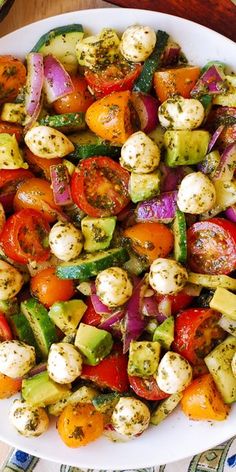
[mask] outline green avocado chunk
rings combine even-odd
[[[80,351],[84,357],[85,363],[91,365],[96,365],[109,354],[112,348],[113,344],[112,337],[110,333],[106,331],[93,326],[87,325],[83,323],[80,323],[76,336],[75,341],[75,345]]]
[[[173,316],[169,316],[166,320],[161,323],[155,330],[153,337],[153,341],[158,341],[161,345],[165,349],[169,350],[174,339],[174,318]]]
[[[66,398],[70,393],[70,384],[63,385],[55,383],[49,376],[47,371],[38,374],[33,377],[23,380],[22,385],[22,397],[29,405],[33,406],[37,406],[45,407],[55,403],[62,399]]]
[[[132,341],[130,345],[129,353],[128,370],[128,374],[132,376],[147,377],[156,373],[158,367],[160,355],[160,350],[161,348],[160,343],[155,341]]]
[[[75,333],[77,327],[87,308],[87,305],[81,300],[71,300],[64,302],[55,302],[51,307],[48,314],[50,318],[56,326],[60,328],[62,332],[68,335]]]
[[[116,224],[116,217],[93,218],[93,217],[86,216],[81,223],[81,228],[84,238],[84,250],[88,252],[93,252],[105,249],[109,247],[115,228]]]
[[[207,131],[203,130],[167,130],[164,136],[164,140],[166,151],[166,164],[171,167],[174,167],[180,165],[193,165],[198,163],[203,160],[207,153],[208,147],[210,140],[210,135]]]

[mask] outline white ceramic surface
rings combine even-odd
[[[223,422],[214,423],[206,422],[191,422],[178,410],[159,426],[150,428],[142,436],[127,443],[113,443],[104,438],[97,441],[88,446],[78,449],[69,449],[61,441],[54,427],[41,437],[33,440],[24,438],[16,433],[9,423],[8,418],[8,411],[11,400],[0,401],[0,439],[34,455],[58,462],[79,467],[102,469],[131,469],[163,464],[181,459],[207,449],[235,435],[236,431],[236,404],[232,409],[228,419]],[[13,54],[23,58],[26,53],[30,50],[41,35],[53,27],[73,23],[82,23],[87,31],[96,33],[103,27],[113,27],[121,32],[128,26],[135,23],[152,26],[155,30],[160,29],[165,30],[180,44],[188,59],[194,64],[204,65],[208,61],[217,59],[227,63],[232,70],[236,71],[236,47],[235,43],[215,32],[192,22],[168,15],[149,11],[116,8],[118,9],[102,9],[73,12],[49,18],[27,26],[0,39],[0,54]]]

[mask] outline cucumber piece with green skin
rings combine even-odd
[[[77,134],[71,134],[70,139],[75,146],[75,150],[71,153],[70,153],[68,157],[76,162],[81,159],[89,157],[102,155],[116,158],[120,158],[121,147],[113,145],[109,143],[104,141],[100,138],[90,131],[85,130]]]
[[[85,114],[81,112],[76,112],[78,113],[68,113],[56,115],[47,115],[44,117],[40,119],[39,124],[52,127],[66,134],[72,132],[80,130],[84,130],[86,126],[85,118]]]
[[[78,259],[70,262],[66,262],[58,265],[56,269],[56,273],[59,278],[64,279],[75,279],[86,280],[91,277],[95,276],[101,271],[112,266],[121,265],[129,259],[129,256],[126,248],[116,248],[105,251],[102,251],[91,254],[85,254]]]
[[[41,354],[37,344],[31,327],[29,322],[25,316],[21,313],[19,313],[10,317],[10,322],[12,330],[17,339],[29,345],[34,347],[36,352],[37,358],[37,359],[41,359]]]
[[[152,87],[154,72],[160,67],[161,63],[162,55],[167,44],[169,36],[165,31],[158,30],[156,36],[157,38],[155,48],[151,54],[144,63],[143,68],[141,73],[135,82],[133,89],[135,91],[149,93]]]
[[[95,252],[101,250],[107,249],[110,244],[116,224],[116,217],[93,218],[93,217],[86,216],[81,223],[81,229],[84,239],[84,250],[87,252]]]
[[[215,275],[201,274],[190,272],[189,271],[188,278],[188,282],[197,285],[211,289],[217,289],[217,287],[220,287],[228,289],[234,291],[236,291],[236,279],[234,279],[226,275]]]
[[[231,364],[233,357],[236,351],[236,338],[233,336],[229,336],[204,358],[205,362],[224,401],[228,404],[232,403],[236,401],[236,378],[233,374]]]
[[[105,415],[111,417],[112,413],[120,398],[119,394],[115,392],[110,393],[106,394],[101,394],[95,397],[92,401],[92,403],[96,410]]]
[[[137,275],[137,276],[141,274],[148,269],[149,265],[147,261],[143,255],[143,257],[136,254],[129,248],[128,249],[129,257],[128,261],[124,263],[123,267],[129,274],[133,275]]]
[[[95,388],[91,387],[83,386],[72,392],[71,392],[69,396],[60,400],[54,404],[49,406],[48,412],[54,416],[59,416],[65,407],[70,404],[81,403],[92,403],[93,399],[98,396],[98,392]]]
[[[44,55],[52,54],[60,61],[68,72],[72,74],[76,73],[78,67],[78,63],[76,55],[76,46],[77,42],[81,40],[84,35],[83,28],[81,24],[72,24],[55,28],[49,31],[40,38],[33,48],[31,52],[39,52]]]
[[[43,359],[47,359],[49,350],[51,345],[52,344],[57,341],[57,338],[55,326],[50,319],[47,311],[45,307],[33,298],[31,298],[21,303],[21,310],[27,319],[30,325],[35,337],[35,339]]]
[[[158,425],[177,407],[181,400],[183,396],[184,395],[180,392],[178,393],[172,394],[171,396],[161,402],[153,413],[152,413],[150,422],[154,425]]]
[[[186,221],[185,216],[183,212],[177,209],[172,228],[174,235],[174,257],[177,262],[179,262],[183,264],[186,262],[187,258],[187,232]]]

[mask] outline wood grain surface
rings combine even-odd
[[[124,7],[148,9],[171,14],[194,21],[210,28],[226,36],[235,41],[236,41],[236,8],[235,1],[227,0],[109,0],[115,4]]]

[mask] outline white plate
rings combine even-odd
[[[178,410],[159,426],[150,428],[142,436],[127,443],[113,443],[103,438],[86,447],[78,449],[69,449],[64,445],[53,427],[43,436],[33,440],[24,438],[17,434],[10,425],[8,419],[8,411],[11,400],[0,401],[0,439],[39,457],[64,464],[88,468],[105,469],[128,469],[139,468],[162,464],[182,459],[188,456],[198,453],[232,437],[236,431],[236,404],[232,409],[229,418],[225,421],[216,423],[204,422],[191,422]],[[209,60],[220,60],[228,64],[230,68],[236,71],[236,46],[233,42],[217,33],[192,22],[168,15],[150,11],[126,9],[98,9],[73,12],[43,20],[25,27],[0,39],[0,54],[6,53],[14,54],[23,57],[33,46],[41,35],[53,27],[73,23],[82,23],[85,28],[93,32],[97,32],[103,27],[113,27],[121,32],[128,26],[135,23],[153,26],[155,30],[160,29],[166,30],[182,47],[188,59],[194,64],[204,65]]]

